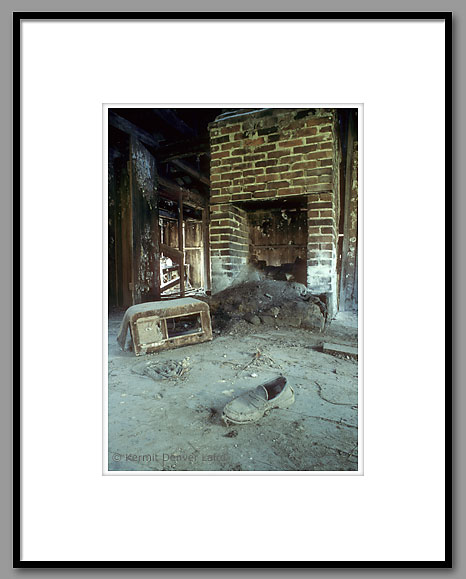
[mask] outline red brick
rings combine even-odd
[[[280,179],[281,178],[280,175],[276,174],[269,174],[262,176],[258,176],[257,181],[260,182],[267,182],[276,181]]]
[[[240,179],[234,181],[234,184],[239,184],[237,185],[243,184],[247,185],[248,184],[252,184],[256,182],[256,178],[254,177],[244,177]]]
[[[302,178],[294,179],[293,182],[294,185],[306,187],[308,188],[312,186],[317,183],[317,181],[318,177],[305,177],[307,178]]]
[[[287,171],[288,170],[288,166],[284,165],[278,165],[280,166],[275,166],[266,168],[266,172],[267,174],[276,173],[283,173]]]
[[[333,171],[334,170],[330,167],[326,168],[320,168],[310,169],[306,171],[306,175],[311,176],[317,175],[318,176],[332,176]],[[315,161],[308,161],[308,163],[312,163],[315,165],[318,163]]]
[[[257,198],[274,197],[275,193],[272,191],[257,191],[253,194],[253,198]]]
[[[306,138],[306,144],[317,143],[328,142],[332,142],[331,137],[327,134],[322,134],[315,136]]]
[[[289,148],[288,150],[284,149],[282,150],[280,150],[271,152],[267,155],[268,159],[274,159],[281,158],[285,156],[290,154],[291,150]]]
[[[312,136],[317,134],[317,127],[313,126],[315,127],[308,127],[296,130],[296,134],[298,136]]]
[[[264,153],[260,153],[258,154],[249,154],[244,156],[244,160],[247,161],[255,161],[265,159],[265,155]]]
[[[318,202],[313,202],[308,204],[308,208],[313,210],[317,210],[330,209],[333,207],[331,201],[324,202],[320,201],[316,201]]]
[[[262,190],[266,189],[265,188],[265,184],[263,183],[258,183],[255,185],[249,185],[247,188],[248,191],[254,192]]]
[[[211,208],[211,214],[215,213],[216,212],[222,211],[223,207],[222,205],[211,205],[210,210]],[[217,218],[220,218],[222,216],[217,216]],[[226,213],[225,216],[227,215]]]
[[[323,142],[317,145],[319,151],[320,150],[332,150],[333,148],[333,143],[330,141],[326,141],[328,142]]]
[[[220,131],[222,135],[227,134],[233,133],[240,130],[242,125],[238,124],[237,125],[233,125],[227,126],[221,128]]]
[[[226,135],[224,136],[211,138],[210,142],[212,146],[213,145],[219,145],[223,143],[229,142],[230,139],[228,135]]]
[[[311,118],[313,117],[308,117],[305,122],[306,126],[326,125],[333,119],[330,117],[317,117]]]
[[[282,148],[288,147],[286,148],[296,147],[300,145],[303,145],[303,139],[295,139],[293,140],[282,141],[278,143],[278,144],[280,148]]]
[[[332,241],[332,236],[328,235],[324,235],[318,234],[320,235],[312,235],[309,239],[313,241],[314,242],[328,243]]]
[[[259,145],[256,149],[256,152],[269,152],[275,150],[276,146],[275,144],[268,144],[260,146]]]
[[[319,175],[318,178],[319,183],[325,183],[330,184],[332,181],[332,175]]]
[[[244,141],[244,145],[248,147],[253,147],[264,143],[264,138],[262,137],[258,137],[260,138],[253,139],[249,139]]]
[[[316,167],[317,167],[317,162],[312,160],[304,161],[292,164],[291,169],[293,170],[312,169]]]
[[[303,171],[289,171],[284,174],[284,175],[286,178],[291,180],[303,177],[304,173]]]
[[[256,169],[249,169],[244,171],[243,174],[245,176],[257,175],[261,175],[264,174],[264,170],[263,168],[260,168]]]
[[[251,199],[252,195],[251,193],[236,193],[238,194],[233,194],[231,198],[233,202],[234,201],[247,199]]]
[[[280,181],[276,181],[270,182],[267,184],[267,189],[277,189],[287,187],[289,186],[289,182],[287,181],[282,181],[284,180]]]
[[[214,191],[219,191],[221,187],[222,188],[227,187],[231,184],[231,181],[229,180],[225,180],[223,181],[214,182],[213,181],[212,186],[216,188],[211,190]],[[223,174],[222,177],[224,176]]]
[[[293,153],[301,153],[306,154],[304,153],[309,153],[312,151],[316,151],[317,147],[318,146],[314,144],[312,145],[306,145],[298,147],[296,147],[293,149]],[[308,157],[311,158],[313,157]]]
[[[230,153],[227,151],[223,151],[225,152],[220,152],[212,153],[211,155],[211,159],[214,160],[225,158],[230,156]]]
[[[277,165],[278,161],[279,160],[270,159],[265,160],[257,161],[255,164],[256,167],[271,167]]]
[[[302,155],[298,154],[296,155],[291,155],[284,157],[280,158],[280,163],[289,165],[293,165],[295,163],[302,161],[303,157]]]
[[[220,146],[221,150],[223,151],[230,150],[234,148],[236,148],[242,143],[240,143],[236,141],[234,142],[225,143],[221,145]],[[211,146],[211,150],[213,149]]]
[[[215,196],[216,195],[212,196],[212,198],[215,202],[216,203],[222,203],[227,202],[230,200],[230,196],[229,195],[219,196]]]
[[[328,150],[324,150],[320,151],[317,151],[310,153],[307,154],[307,158],[310,159],[316,159],[323,160],[331,158],[333,156],[332,151]],[[316,147],[316,145],[315,145],[311,145],[309,146]]]
[[[236,222],[232,219],[222,219],[224,220],[220,220],[216,223],[215,227],[234,227],[236,226]],[[214,233],[218,233],[217,231]]]
[[[287,188],[279,189],[277,193],[279,195],[278,196],[295,195],[303,194],[304,190],[302,187],[289,187],[291,188]]]
[[[312,184],[312,182],[309,186],[311,192],[319,192],[324,191],[322,192],[327,192],[331,189],[331,185],[327,183],[316,183]],[[316,179],[316,177],[311,177],[307,179]]]
[[[232,172],[227,172],[223,173],[222,177],[225,179],[229,180],[240,177],[242,175],[241,171],[234,171]]]

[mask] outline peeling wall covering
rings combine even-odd
[[[151,208],[152,206],[157,189],[157,176],[155,170],[154,162],[150,155],[146,150],[142,150],[139,146],[133,146],[133,154],[134,174],[137,182],[138,190],[148,203]]]
[[[346,253],[342,275],[344,277],[343,284],[343,289],[341,297],[340,309],[345,310],[357,310],[358,306],[358,200],[358,142],[356,139],[353,144],[351,169],[348,216],[348,220],[346,230]]]
[[[154,158],[140,142],[132,137],[131,142],[131,158],[132,178],[131,182],[133,229],[133,279],[132,283],[133,299],[135,304],[156,299],[159,291],[159,280],[160,276],[157,257],[159,253],[158,238],[158,215],[157,176]]]
[[[213,292],[217,292],[241,279],[249,260],[249,241],[246,229],[247,215],[245,210],[248,202],[293,199],[307,196],[308,223],[307,242],[307,285],[315,294],[328,293],[330,303],[336,303],[336,244],[339,213],[339,165],[341,157],[338,134],[337,115],[335,109],[268,109],[263,111],[213,122],[210,126],[211,156],[211,225],[212,277]],[[241,204],[240,210],[235,204]]]
[[[119,155],[109,155],[108,173],[109,177],[108,191],[109,245],[108,275],[109,305],[114,306],[132,306],[132,291],[130,287],[132,280],[132,209],[130,187],[130,179],[128,171],[129,147],[129,139],[122,139]]]

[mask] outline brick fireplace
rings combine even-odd
[[[325,295],[330,315],[337,310],[337,256],[340,195],[339,184],[341,153],[337,109],[292,109],[240,110],[221,115],[210,125],[211,161],[210,235],[211,249],[212,289],[215,293],[248,278],[253,270],[260,270],[303,283],[315,294]]]

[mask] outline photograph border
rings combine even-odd
[[[109,450],[108,445],[108,374],[104,372],[103,378],[102,451],[102,471],[104,476],[255,476],[364,476],[364,395],[363,356],[357,361],[358,373],[358,389],[357,393],[358,405],[358,468],[354,470],[323,470],[317,471],[283,470],[256,470],[242,471],[220,470],[170,470],[166,471],[126,470],[109,470],[108,465]],[[103,346],[104,368],[108,368],[108,281],[106,273],[108,269],[108,233],[106,229],[106,223],[108,219],[108,179],[106,167],[108,160],[108,112],[110,108],[142,109],[169,106],[168,104],[152,103],[103,103],[103,122],[102,134],[104,166],[103,174],[103,202],[104,206],[103,217],[103,268],[104,272],[103,285]],[[364,201],[362,177],[363,171],[364,144],[363,140],[364,126],[364,104],[358,103],[241,103],[241,108],[247,108],[292,109],[297,108],[334,109],[354,109],[358,111],[359,190],[358,195],[358,211],[361,215]],[[196,104],[192,103],[175,104],[169,105],[189,109],[218,108],[227,107],[225,103]],[[358,313],[358,343],[363,351],[362,323],[363,319],[363,307]],[[360,286],[363,286],[363,255],[360,256],[358,267]],[[361,241],[363,226],[362,219],[359,218],[358,229]]]

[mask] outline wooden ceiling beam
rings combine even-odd
[[[169,199],[178,200],[180,192],[183,197],[183,202],[196,207],[205,208],[207,205],[207,199],[203,196],[201,194],[190,191],[178,185],[174,182],[162,176],[158,176],[158,181],[159,185],[163,190]]]
[[[208,154],[210,151],[210,141],[208,136],[195,139],[188,139],[179,141],[159,147],[158,150],[154,150],[153,153],[156,157],[157,161],[162,163],[171,161],[175,159],[179,159],[204,154]]]
[[[126,133],[135,137],[143,143],[152,147],[157,148],[159,147],[161,140],[154,135],[148,132],[109,109],[108,112],[108,120],[110,125]]]
[[[155,115],[173,128],[178,132],[183,135],[190,137],[197,137],[197,132],[189,126],[171,109],[165,109],[153,108],[152,110]]]
[[[195,179],[206,185],[210,187],[210,182],[209,178],[187,162],[177,159],[173,159],[169,162],[171,163]]]

